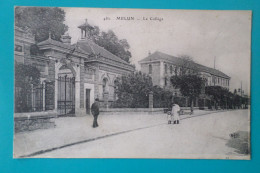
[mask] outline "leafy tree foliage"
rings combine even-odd
[[[205,88],[205,93],[210,96],[211,96],[212,100],[214,101],[214,105],[217,110],[218,105],[224,104],[227,100],[226,100],[229,94],[229,91],[227,89],[223,88],[220,86],[208,86],[206,87]]]
[[[248,98],[240,96],[235,92],[233,93],[231,92],[227,89],[220,86],[209,86],[205,87],[205,93],[210,96],[211,96],[214,102],[214,105],[216,109],[217,109],[219,105],[221,108],[230,108],[228,109],[241,108],[242,106],[242,104],[246,106],[246,108],[249,103]]]
[[[131,54],[130,50],[129,52],[130,46],[126,39],[118,39],[117,35],[111,30],[108,30],[108,32],[100,31],[99,27],[97,26],[93,26],[94,28],[91,32],[90,36],[93,41],[100,46],[103,47],[110,52],[119,57],[127,62],[130,62]]]
[[[153,102],[154,100],[153,104],[154,108],[171,108],[173,100],[172,92],[168,90],[166,90],[158,86],[153,86],[152,90],[153,92]]]
[[[205,83],[205,81],[200,77],[196,75],[181,75],[179,76],[173,76],[171,77],[171,81],[172,85],[176,88],[179,88],[182,95],[188,97],[191,103],[191,112],[193,112],[193,102],[194,98],[198,97],[201,94],[203,86]]]
[[[137,72],[117,78],[115,82],[115,90],[118,99],[115,101],[113,107],[117,107],[122,108],[120,107],[131,108],[147,108],[149,104],[148,102],[149,96],[149,92],[152,91],[152,82],[151,77],[147,75],[140,72]]]
[[[25,87],[32,84],[34,85],[38,85],[40,82],[40,72],[35,66],[29,65],[20,64],[16,64],[15,67],[15,86],[20,87]]]
[[[198,74],[198,69],[196,63],[194,62],[192,57],[188,55],[181,55],[178,60],[178,66],[180,69],[180,73],[179,75],[196,74]],[[178,74],[176,73],[175,73],[176,75]]]
[[[198,69],[196,64],[190,56],[186,55],[181,55],[179,59],[178,60],[178,67],[180,70],[179,75],[176,71],[175,74],[175,75],[170,78],[171,83],[173,87],[178,88],[179,88],[182,95],[189,98],[190,103],[191,107],[191,113],[193,113],[193,102],[195,98],[199,96],[202,92],[202,89],[204,89],[205,82],[202,78],[198,76]]]
[[[15,25],[24,29],[28,29],[33,34],[35,34],[36,41],[39,42],[45,40],[49,37],[49,33],[51,33],[52,37],[52,39],[59,41],[60,41],[61,35],[62,35],[68,30],[68,26],[63,23],[65,19],[65,13],[62,9],[55,7],[56,8],[46,7],[16,7],[15,10]]]
[[[30,95],[32,90],[32,85],[35,86],[39,85],[40,83],[40,72],[36,67],[29,65],[20,64],[16,64],[15,67],[15,104],[16,112],[24,112],[28,111],[29,108],[27,104],[28,103],[28,99],[30,99]]]

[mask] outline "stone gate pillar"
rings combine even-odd
[[[106,109],[108,109],[108,104],[109,96],[109,92],[105,91],[107,92],[104,92],[103,98],[104,96],[104,101]]]
[[[80,92],[82,88],[80,86],[80,81],[81,83],[80,76],[80,67],[75,65],[73,65],[72,68],[74,69],[75,83],[75,112],[76,116],[81,116],[83,115],[81,110],[80,107]],[[83,95],[82,97],[84,97]]]
[[[153,111],[153,93],[151,90],[149,93],[149,111]]]

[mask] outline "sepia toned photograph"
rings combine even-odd
[[[239,10],[175,10],[153,9],[85,8],[55,7],[37,7],[15,6],[14,11],[15,22],[14,27],[14,121],[13,158],[144,158],[183,159],[224,159],[251,160],[250,133],[250,125],[251,39],[251,30],[252,12]]]

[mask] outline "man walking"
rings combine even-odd
[[[179,105],[175,103],[174,105],[173,103],[172,109],[173,123],[174,124],[179,124],[180,118],[179,114],[180,110],[180,109]]]
[[[94,117],[93,125],[93,129],[94,128],[98,127],[97,118],[98,120],[99,110],[99,100],[100,99],[96,98],[94,103],[92,104],[91,108],[91,112]]]

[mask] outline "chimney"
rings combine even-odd
[[[61,40],[64,44],[69,45],[71,45],[71,38],[68,33],[66,34],[61,36]]]

